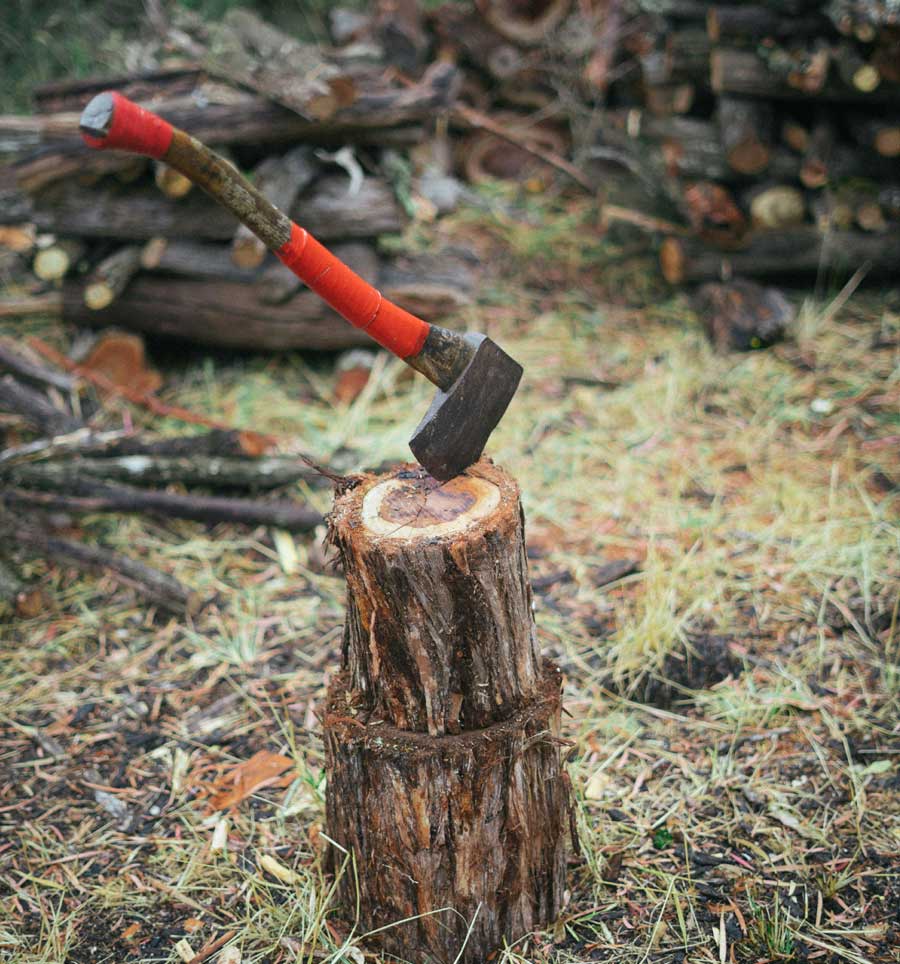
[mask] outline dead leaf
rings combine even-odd
[[[101,336],[95,344],[89,355],[80,365],[82,369],[102,375],[115,385],[126,387],[134,391],[149,394],[154,392],[162,385],[162,379],[158,372],[147,366],[143,340],[139,335],[113,331]]]
[[[285,756],[264,750],[258,752],[248,760],[241,762],[218,778],[209,789],[208,805],[211,811],[233,808],[243,800],[264,787],[271,786],[287,787],[293,780],[293,774],[282,775],[286,770],[294,768],[294,761]]]

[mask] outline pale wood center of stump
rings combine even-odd
[[[463,530],[494,512],[500,503],[500,489],[493,483],[475,476],[461,476],[440,485],[430,478],[393,478],[375,485],[364,497],[362,508],[363,523],[371,533],[382,538],[419,539],[450,536]]]

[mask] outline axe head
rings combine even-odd
[[[447,390],[438,390],[432,403],[410,440],[410,447],[418,462],[437,480],[443,482],[452,479],[478,460],[491,433],[502,417],[516,391],[523,372],[522,367],[485,335],[467,334],[466,338],[476,349],[462,372]]]

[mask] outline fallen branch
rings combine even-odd
[[[0,340],[0,368],[5,368],[22,378],[28,381],[50,386],[66,392],[72,391],[75,386],[75,380],[69,376],[38,364],[17,352],[6,342]]]
[[[78,513],[120,512],[131,513],[147,513],[208,523],[226,522],[253,525],[266,525],[291,531],[310,531],[323,522],[321,514],[303,505],[288,501],[264,502],[252,500],[175,494],[163,492],[148,492],[81,479],[71,481],[66,487],[68,494],[37,492],[19,489],[9,489],[2,496],[8,506]]]
[[[0,376],[0,411],[12,412],[20,416],[44,433],[53,435],[69,433],[82,427],[82,422],[69,413],[61,410],[52,404],[44,394],[22,383],[12,375]]]
[[[301,459],[288,457],[249,458],[194,455],[174,456],[135,453],[121,456],[70,458],[64,461],[44,461],[27,463],[11,467],[1,474],[15,486],[29,488],[61,490],[74,478],[110,482],[123,482],[147,486],[164,486],[173,484],[194,485],[217,489],[267,490],[302,481],[317,481],[322,477]]]
[[[17,524],[8,518],[0,520],[0,535],[12,541],[18,551],[24,550],[28,555],[39,556],[51,563],[73,564],[77,567],[107,572],[167,611],[178,613],[196,613],[207,604],[198,595],[172,576],[138,561],[103,547],[92,546],[55,536],[30,525]]]

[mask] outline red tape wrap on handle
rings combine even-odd
[[[421,351],[430,328],[427,323],[384,298],[379,291],[366,282],[298,225],[292,223],[290,240],[275,252],[279,259],[325,301],[354,326],[363,330],[378,343],[402,359],[416,355]]]
[[[155,114],[142,108],[117,92],[108,92],[114,103],[111,128],[104,137],[96,137],[82,132],[83,139],[91,147],[105,149],[121,149],[159,159],[163,158],[167,152],[173,136],[173,126]]]

